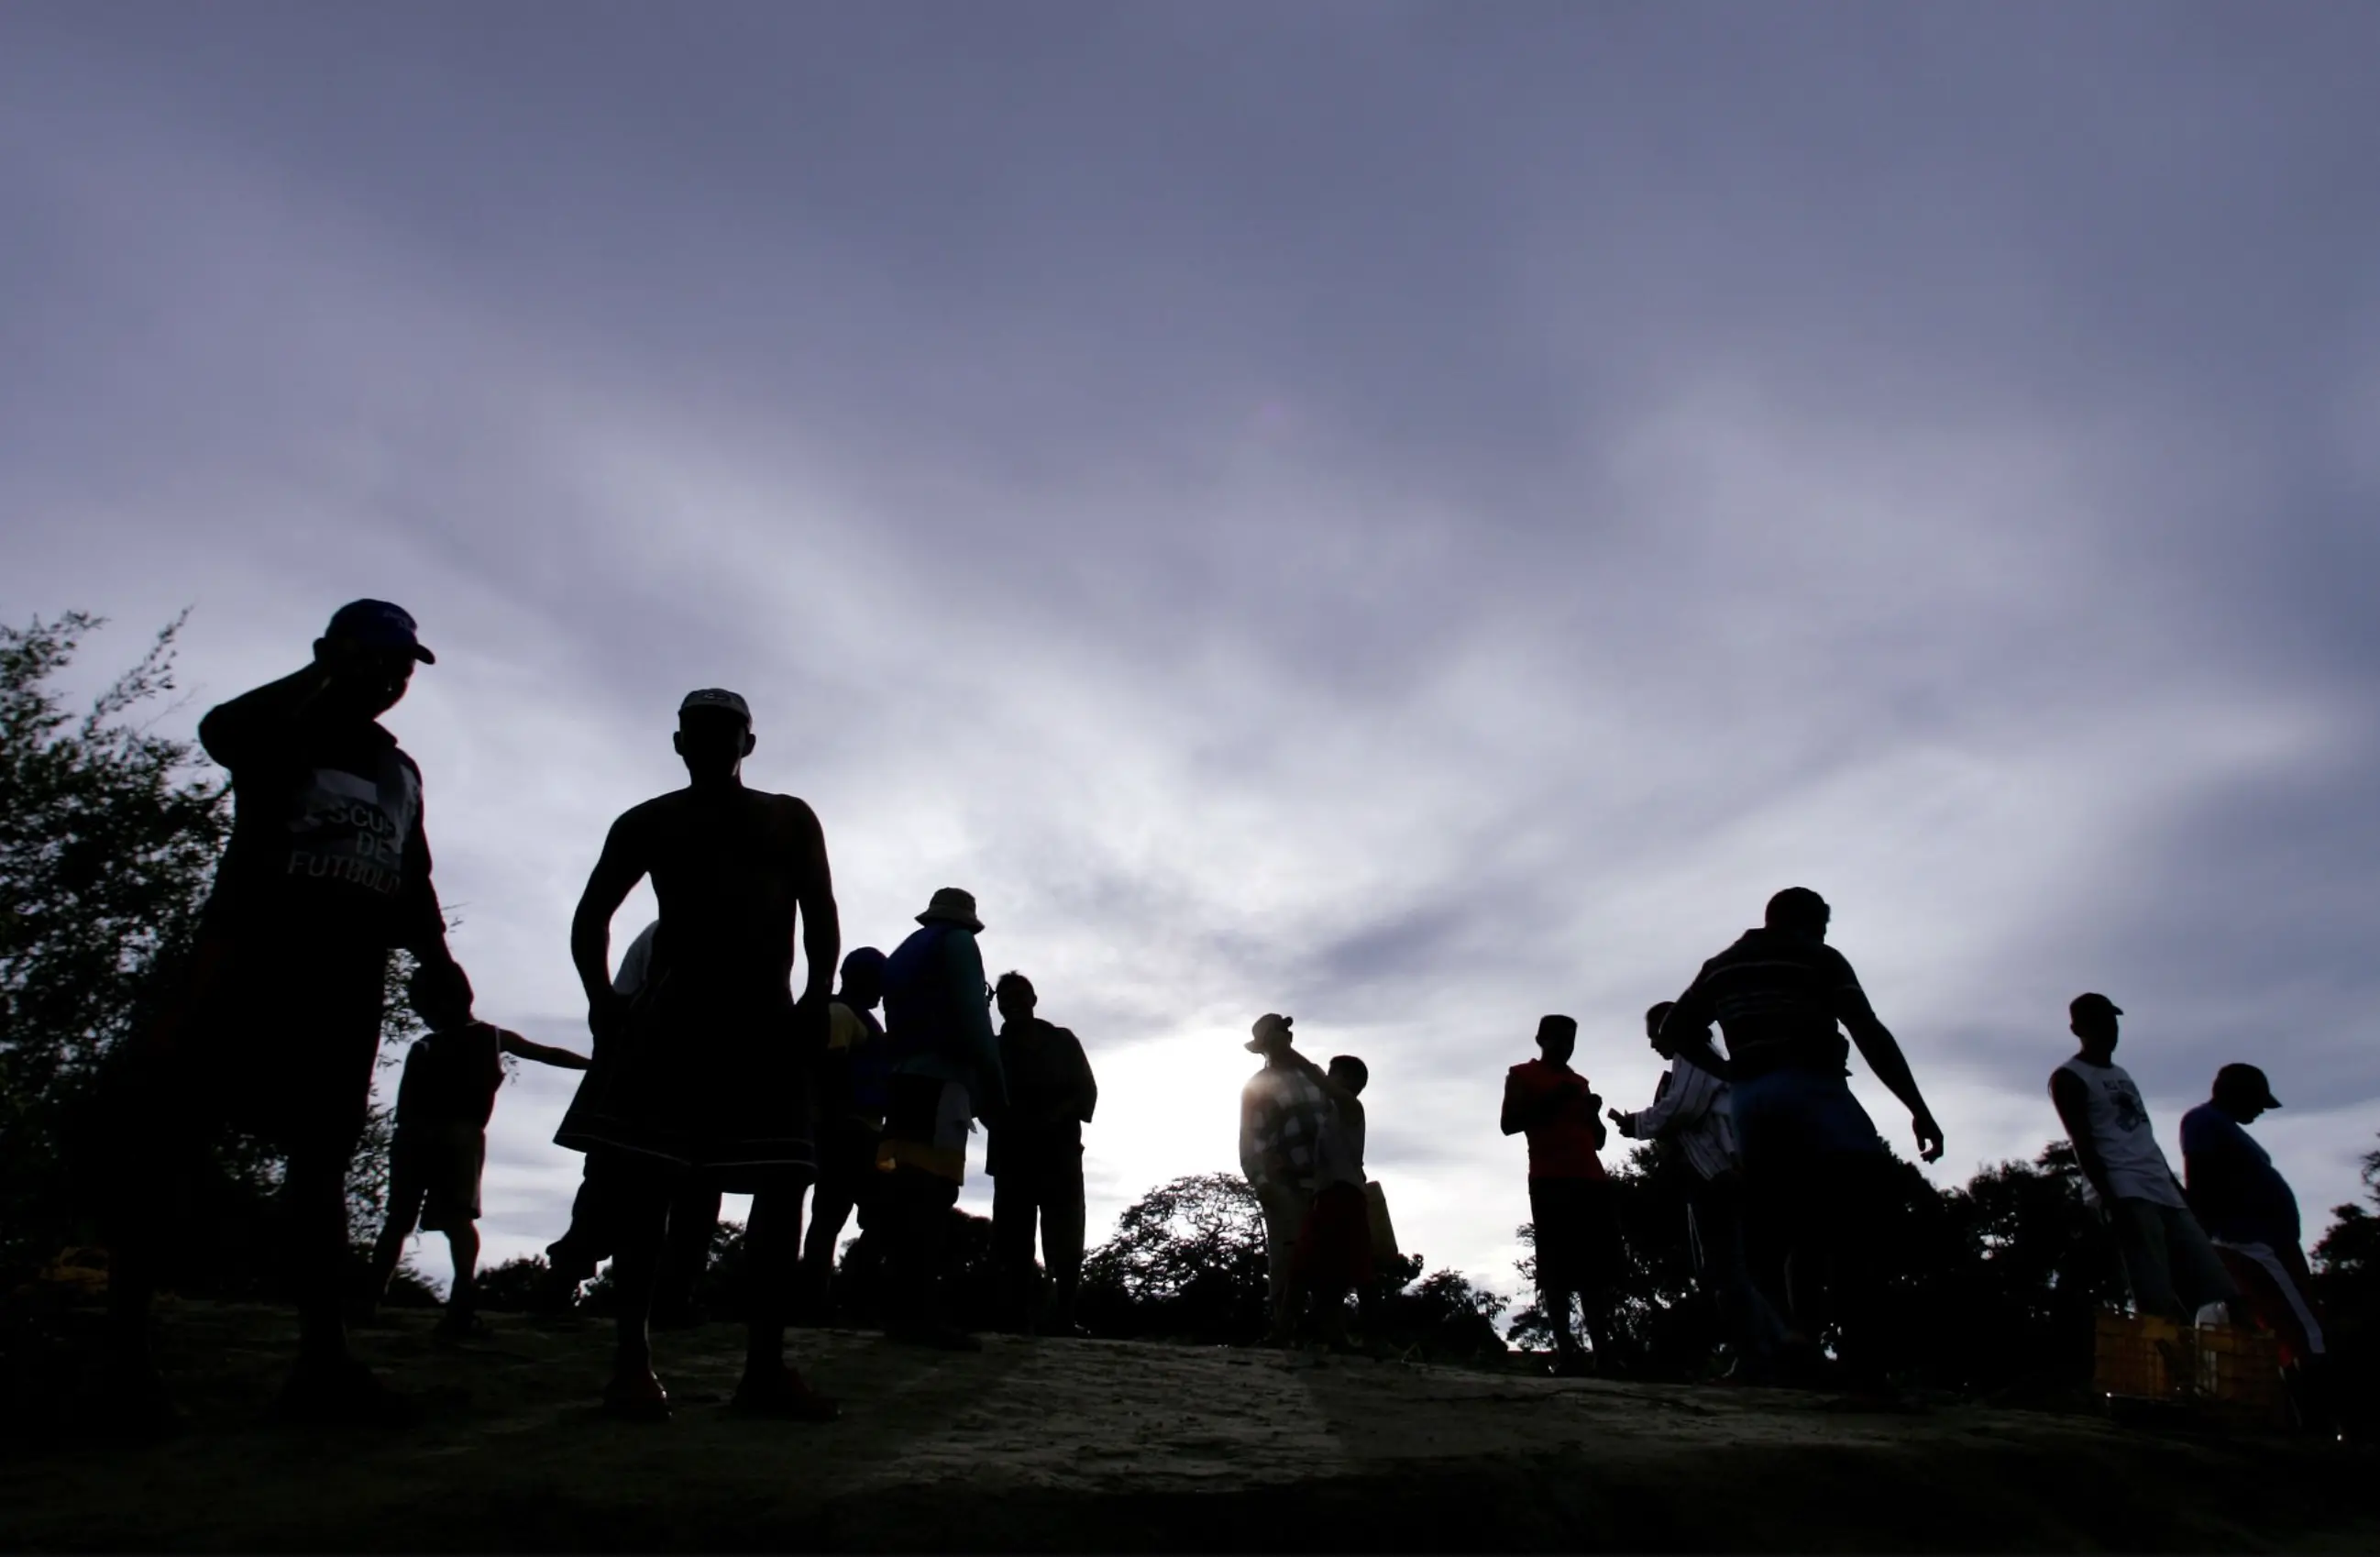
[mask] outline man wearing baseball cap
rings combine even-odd
[[[2139,1087],[2113,1059],[2122,1011],[2107,996],[2094,991],[2070,1002],[2070,1025],[2081,1049],[2050,1075],[2049,1093],[2073,1146],[2088,1199],[2112,1226],[2137,1311],[2187,1324],[2207,1304],[2235,1302],[2240,1295],[2194,1216],[2157,1143]]]
[[[618,1339],[604,1408],[635,1420],[666,1419],[669,1397],[653,1371],[649,1322],[662,1263],[670,1208],[690,1181],[753,1198],[747,1235],[748,1353],[732,1407],[744,1414],[813,1421],[838,1415],[783,1358],[783,1335],[800,1251],[801,1198],[816,1174],[807,1087],[826,1039],[828,993],[840,952],[839,924],[822,830],[810,807],[795,797],[746,787],[740,764],[757,748],[745,699],[715,687],[686,694],[674,741],[690,784],[633,808],[614,821],[574,916],[570,946],[588,1002],[596,1062],[555,1135],[557,1144],[589,1154],[589,1176],[603,1179],[615,1222]],[[638,883],[650,876],[660,909],[649,972],[634,997],[618,993],[609,965],[610,920]],[[790,991],[797,931],[808,979],[798,1002]]]
[[[148,1341],[150,1300],[186,1165],[225,1123],[267,1139],[286,1153],[287,1247],[300,1313],[299,1357],[281,1402],[284,1415],[304,1420],[400,1420],[410,1413],[347,1349],[343,1320],[347,1250],[346,1178],[370,1103],[390,950],[410,951],[420,965],[419,989],[456,996],[467,1017],[469,986],[449,952],[424,832],[420,771],[377,720],[404,697],[416,664],[435,663],[408,613],[385,601],[358,600],[335,612],[305,668],[212,709],[199,724],[200,745],[230,772],[235,820],[190,954],[164,979],[154,1014],[122,1048],[111,1070],[109,1112],[120,1137],[109,1157],[113,1334],[127,1418],[169,1417]]]
[[[2300,1210],[2295,1195],[2265,1150],[2243,1127],[2280,1105],[2263,1070],[2252,1064],[2235,1062],[2219,1067],[2209,1100],[2184,1113],[2180,1127],[2186,1189],[2191,1207],[2228,1270],[2239,1283],[2251,1315],[2280,1338],[2283,1366],[2298,1370],[2326,1353],[2323,1328],[2313,1302],[2313,1279],[2302,1249]]]

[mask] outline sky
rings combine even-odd
[[[297,667],[340,602],[395,599],[440,655],[387,722],[423,766],[438,881],[485,1015],[547,1041],[584,1044],[567,919],[612,818],[683,780],[667,740],[686,689],[733,687],[756,712],[748,783],[808,798],[826,828],[847,945],[893,946],[940,885],[978,894],[987,967],[1027,971],[1100,1080],[1086,1155],[1094,1241],[1137,1194],[1176,1174],[1231,1170],[1248,1023],[1287,1011],[1311,1052],[1369,1062],[1370,1158],[1408,1249],[1512,1294],[1524,1150],[1495,1129],[1500,1083],[1547,1012],[1579,1019],[1579,1065],[1612,1106],[1648,1102],[1659,1069],[1639,1023],[1790,883],[1813,886],[1948,1134],[1938,1185],[2045,1145],[2070,995],[2109,992],[2166,1149],[2223,1062],[2261,1063],[2286,1107],[2256,1125],[2320,1230],[2380,1131],[2380,820],[2370,802],[2380,740],[2380,11],[2357,6],[1422,3],[468,5],[14,3],[0,26],[0,619],[104,613],[79,672],[97,681],[186,606],[175,734],[214,702]],[[574,1077],[528,1065],[498,1102],[484,1197],[489,1258],[531,1252],[562,1232],[579,1160],[550,1143]],[[1904,1153],[1909,1117],[1863,1070],[1854,1088]],[[978,1137],[965,1204],[987,1210]]]

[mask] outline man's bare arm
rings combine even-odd
[[[840,929],[827,851],[820,824],[808,805],[794,799],[800,886],[798,906],[807,974],[803,1001],[822,1014],[832,991],[832,983],[840,960]]]
[[[2050,1098],[2066,1129],[2079,1167],[2085,1180],[2099,1196],[2104,1206],[2112,1207],[2113,1198],[2103,1161],[2098,1152],[2088,1117],[2088,1090],[2082,1079],[2062,1068],[2051,1074],[2049,1087]]]
[[[1910,1112],[1923,1161],[1929,1162],[1940,1160],[1944,1148],[1942,1133],[1921,1095],[1899,1042],[1871,1009],[1864,994],[1854,988],[1844,994],[1840,1017],[1865,1062],[1876,1077]]]
[[[614,1000],[608,955],[610,920],[648,870],[647,844],[634,810],[615,821],[575,912],[571,931],[571,955],[591,1012],[608,1010]]]
[[[1286,1056],[1289,1064],[1314,1081],[1334,1105],[1356,1101],[1355,1095],[1330,1075],[1327,1069],[1311,1059],[1292,1050]]]
[[[1529,1126],[1514,1079],[1509,1074],[1500,1116],[1500,1128],[1501,1133],[1508,1137],[1524,1132]]]
[[[572,1051],[538,1043],[508,1029],[499,1029],[504,1052],[524,1059],[558,1067],[583,1070],[589,1067],[590,1062],[587,1057]]]

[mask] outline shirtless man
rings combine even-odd
[[[589,1004],[595,1067],[556,1134],[557,1144],[583,1151],[617,1197],[618,1342],[605,1409],[638,1419],[666,1419],[668,1396],[652,1370],[648,1323],[662,1254],[668,1203],[686,1174],[706,1175],[726,1191],[753,1194],[747,1245],[750,1297],[747,1361],[733,1404],[740,1412],[807,1420],[831,1419],[838,1411],[783,1360],[785,1309],[799,1256],[801,1196],[816,1173],[805,1086],[824,1042],[830,982],[839,956],[839,926],[821,829],[801,799],[746,788],[739,769],[756,745],[744,699],[715,687],[686,695],[674,745],[688,769],[689,785],[631,809],[613,824],[573,918],[572,953]],[[615,993],[609,967],[609,921],[637,883],[650,875],[661,911],[650,975],[634,998]],[[797,921],[808,977],[798,1003],[789,993]]]

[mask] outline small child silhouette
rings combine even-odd
[[[407,1052],[398,1094],[386,1222],[375,1245],[365,1306],[367,1313],[384,1296],[407,1239],[416,1227],[446,1235],[455,1275],[445,1312],[433,1333],[443,1340],[457,1339],[480,1328],[474,1302],[480,1182],[485,1158],[486,1134],[507,1054],[565,1068],[587,1069],[586,1056],[539,1043],[471,1016],[472,991],[459,969],[424,969],[415,974],[408,990],[412,1004],[431,1030]]]

